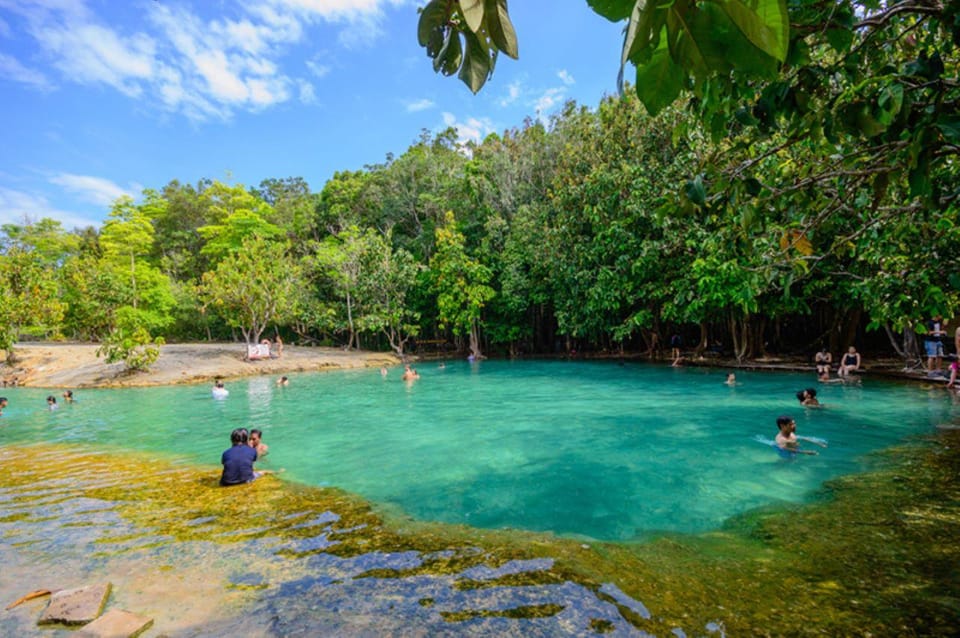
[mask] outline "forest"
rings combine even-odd
[[[267,178],[254,186],[206,179],[192,185],[176,180],[115,202],[101,228],[66,229],[53,219],[25,219],[0,231],[0,348],[10,353],[18,339],[98,341],[107,360],[123,360],[132,368],[148,366],[163,341],[257,341],[280,334],[287,343],[490,356],[526,356],[575,352],[655,355],[677,333],[693,352],[714,351],[742,360],[773,353],[808,354],[825,345],[835,353],[849,345],[911,357],[927,317],[960,315],[960,228],[958,224],[960,125],[957,46],[960,42],[960,2],[919,0],[899,2],[787,2],[790,25],[772,63],[721,29],[726,55],[719,61],[704,43],[696,61],[672,61],[670,14],[662,20],[663,40],[651,39],[646,53],[636,39],[637,15],[628,28],[623,61],[636,65],[636,77],[594,106],[569,103],[548,119],[530,119],[478,143],[458,143],[457,131],[421,132],[404,152],[358,170],[338,171],[317,191],[299,177]],[[621,19],[619,2],[590,2],[601,17]],[[432,43],[431,23],[418,34],[430,57],[450,54]],[[491,59],[513,44],[501,35],[487,38]],[[437,23],[441,40],[468,30],[447,28],[449,16]],[[434,68],[454,73],[462,62],[436,58]],[[695,2],[675,2],[672,9],[698,10]],[[708,14],[714,28],[726,17]]]

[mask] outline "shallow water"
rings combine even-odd
[[[43,442],[68,444],[84,451],[139,450],[194,464],[216,465],[234,427],[260,427],[271,450],[261,467],[284,471],[284,479],[317,486],[334,486],[360,495],[384,509],[419,520],[462,524],[491,529],[512,528],[601,540],[629,540],[656,531],[699,532],[717,528],[729,517],[761,505],[800,502],[811,497],[826,479],[865,470],[865,454],[931,430],[956,412],[941,393],[870,379],[864,384],[819,386],[823,409],[801,408],[793,394],[811,383],[811,375],[739,372],[737,386],[727,387],[723,371],[609,363],[511,362],[490,361],[475,365],[459,362],[420,365],[421,380],[406,385],[395,368],[384,380],[376,370],[297,375],[288,387],[277,387],[269,377],[230,382],[226,400],[211,399],[209,388],[197,386],[77,391],[78,402],[47,412],[42,390],[10,389],[11,405],[2,418],[3,438],[10,443]],[[817,456],[784,460],[767,444],[776,433],[775,417],[787,413],[797,418],[798,433],[828,440],[829,446]]]
[[[798,411],[792,392],[803,385],[806,375],[737,373],[743,385],[728,389],[720,372],[599,364],[514,364],[486,362],[478,369],[459,364],[421,366],[422,379],[411,387],[373,371],[296,376],[286,389],[265,378],[231,383],[229,399],[217,403],[200,387],[78,392],[79,401],[50,414],[43,408],[44,391],[20,389],[5,392],[13,401],[0,420],[0,600],[8,602],[33,589],[71,587],[108,580],[115,586],[108,607],[128,609],[156,619],[146,636],[497,636],[954,635],[959,599],[960,486],[953,487],[960,465],[957,432],[932,435],[933,444],[865,458],[862,453],[934,431],[932,425],[957,415],[942,389],[925,390],[868,380],[863,387],[823,388],[824,410]],[[708,485],[730,511],[749,506],[736,492],[777,496],[705,533],[606,543],[583,538],[582,517],[565,532],[575,537],[418,522],[404,516],[379,517],[385,504],[426,520],[409,493],[440,499],[430,503],[465,502],[400,484],[398,479],[417,475],[435,490],[449,489],[502,499],[507,489],[481,491],[433,456],[456,452],[469,478],[494,465],[498,447],[519,466],[550,467],[545,452],[554,450],[570,472],[581,472],[557,498],[562,506],[522,505],[554,522],[562,508],[617,508],[627,486],[639,487],[640,467],[655,466],[657,478],[679,463],[687,474],[713,468],[698,478],[679,476],[665,485]],[[272,448],[268,464],[288,471],[238,488],[218,489],[216,461],[232,426],[261,425]],[[793,412],[803,433],[830,439],[822,455],[786,462],[755,439],[772,436],[768,424],[779,411]],[[34,625],[46,601],[39,598],[0,615],[0,635],[69,635],[72,630]],[[393,482],[374,511],[367,502],[334,488],[313,488],[287,479],[376,483],[376,475]],[[536,499],[543,485],[524,485],[551,472],[523,470],[513,481]],[[876,465],[894,467],[820,483],[832,473]],[[589,475],[607,466],[634,482]],[[668,458],[670,442],[699,441]],[[400,457],[420,450],[422,461],[410,467]],[[370,448],[368,465],[354,460],[364,445]],[[479,405],[489,404],[492,416],[479,422]],[[458,431],[473,451],[458,453]],[[680,503],[675,517],[695,520]],[[815,505],[799,507],[797,500],[814,497]],[[519,408],[527,397],[540,409]],[[560,417],[563,403],[578,409]],[[645,498],[666,498],[649,489]]]

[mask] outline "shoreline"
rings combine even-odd
[[[0,364],[0,383],[6,387],[84,388],[105,387],[137,387],[207,383],[219,378],[223,379],[302,372],[393,366],[401,362],[399,357],[389,352],[345,351],[340,348],[285,346],[282,357],[252,361],[244,360],[245,343],[188,343],[162,345],[159,359],[145,372],[127,372],[123,363],[109,364],[95,354],[100,345],[84,343],[20,343],[14,349],[16,360],[13,365]]]

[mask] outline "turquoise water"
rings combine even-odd
[[[283,471],[285,480],[346,489],[388,508],[421,520],[460,523],[486,528],[516,528],[608,540],[627,540],[661,530],[695,532],[718,528],[728,517],[765,504],[809,500],[826,479],[866,469],[866,454],[930,430],[957,410],[942,392],[867,378],[862,385],[818,386],[823,409],[801,408],[793,393],[814,383],[812,374],[737,372],[738,386],[725,386],[726,371],[606,362],[513,362],[419,364],[421,379],[411,384],[400,381],[398,368],[382,379],[377,369],[293,375],[289,387],[277,387],[273,377],[228,381],[229,397],[215,401],[206,386],[79,390],[76,403],[48,412],[44,400],[49,390],[17,388],[4,390],[11,403],[0,419],[0,432],[7,443],[46,442],[74,445],[83,450],[145,451],[186,463],[209,466],[214,476],[233,427],[259,427],[271,450],[261,467]],[[799,434],[824,438],[830,444],[817,455],[784,460],[766,443],[776,434],[775,418],[781,413],[796,417]]]

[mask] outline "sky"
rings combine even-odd
[[[494,74],[477,96],[455,77],[438,76],[416,38],[418,0],[0,0],[0,224],[34,222],[46,217],[61,221],[65,229],[101,225],[117,197],[128,195],[138,200],[144,188],[159,190],[172,180],[193,184],[205,178],[251,187],[268,178],[303,177],[317,193],[336,171],[361,169],[403,153],[425,129],[435,133],[454,125],[461,140],[482,140],[486,135],[521,126],[527,117],[547,119],[569,99],[592,108],[615,90],[623,28],[591,12],[585,0],[515,0],[508,5],[519,40],[519,61],[500,55]]]

